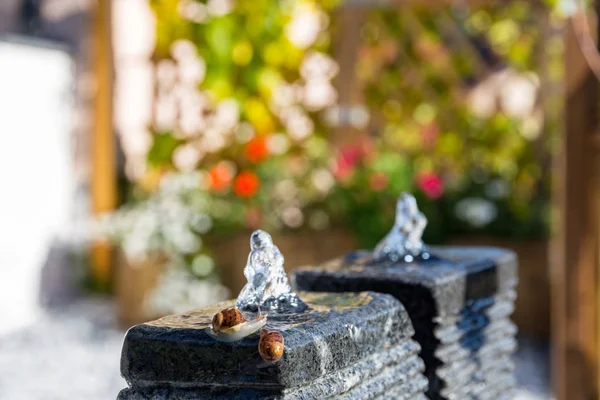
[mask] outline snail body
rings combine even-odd
[[[210,336],[219,341],[226,342],[233,342],[238,341],[260,330],[266,323],[266,317],[262,316],[259,316],[255,319],[248,321],[237,308],[228,308],[216,314],[213,318],[212,323],[212,327],[207,329],[206,331]]]
[[[258,346],[258,350],[260,355],[262,359],[266,361],[273,362],[279,360],[283,356],[284,350],[284,338],[281,332],[273,330],[263,329],[261,332],[259,341]]]

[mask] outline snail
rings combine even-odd
[[[248,321],[237,308],[228,308],[215,314],[212,321],[212,327],[206,330],[210,336],[217,340],[225,342],[232,342],[240,340],[248,336],[262,328],[266,323],[266,317],[261,315],[252,320]]]
[[[247,321],[239,310],[235,308],[228,308],[217,313],[213,316],[212,323],[212,328],[215,333],[219,332],[223,329],[228,329]]]
[[[259,353],[263,360],[267,361],[272,362],[279,360],[283,356],[284,350],[284,338],[281,332],[273,330],[266,329],[262,329],[260,335],[258,346]]]

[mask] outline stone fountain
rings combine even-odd
[[[129,386],[118,395],[121,400],[155,399],[160,400],[209,399],[409,399],[422,400],[428,384],[423,374],[425,365],[418,355],[420,347],[412,338],[414,330],[404,306],[392,296],[372,292],[350,293],[292,293],[283,268],[283,257],[267,232],[255,231],[251,238],[251,251],[244,273],[248,281],[238,299],[135,326],[127,332],[122,350],[121,371]]]
[[[517,260],[514,253],[503,249],[487,247],[429,247],[423,244],[421,236],[427,222],[425,216],[419,212],[414,197],[404,193],[398,200],[396,220],[389,234],[371,251],[357,251],[317,266],[302,267],[295,270],[293,276],[295,289],[303,290],[337,292],[360,292],[366,290],[391,294],[400,300],[407,309],[416,331],[415,337],[422,348],[421,356],[426,364],[426,375],[429,380],[428,398],[433,399],[511,399],[516,386],[512,356],[516,348],[516,328],[509,318],[514,309],[517,281]]]

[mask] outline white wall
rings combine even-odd
[[[12,330],[32,322],[38,311],[39,276],[50,244],[54,236],[69,225],[71,219],[75,181],[73,169],[71,135],[73,72],[72,60],[68,53],[58,49],[0,41],[0,333]]]

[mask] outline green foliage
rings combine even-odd
[[[427,232],[433,240],[440,240],[451,234],[481,232],[495,235],[538,236],[545,234],[548,208],[550,144],[559,129],[560,101],[554,101],[558,97],[542,98],[541,86],[550,87],[560,79],[561,73],[553,71],[561,59],[561,49],[553,44],[547,47],[542,40],[552,41],[560,34],[557,21],[549,8],[526,1],[478,8],[376,10],[371,12],[363,29],[363,38],[357,72],[366,93],[366,100],[372,114],[372,131],[381,131],[385,150],[403,155],[412,168],[416,190],[426,195],[419,201],[431,221]],[[548,26],[554,26],[554,33],[549,34]]]
[[[152,0],[157,19],[157,38],[154,58],[157,68],[156,113],[146,175],[135,186],[151,199],[158,196],[160,182],[174,173],[195,173],[203,204],[184,204],[212,220],[212,233],[231,233],[241,228],[292,229],[302,228],[321,229],[340,224],[354,231],[362,247],[372,247],[392,226],[395,200],[402,191],[414,192],[429,221],[424,240],[435,244],[453,234],[474,233],[520,236],[545,235],[549,194],[548,166],[554,137],[559,128],[560,98],[547,89],[562,79],[560,21],[550,7],[523,1],[483,8],[460,6],[369,10],[360,32],[356,77],[362,90],[370,122],[356,125],[351,140],[334,145],[325,116],[335,109],[336,93],[331,84],[339,66],[332,60],[336,1],[298,0]]]
[[[211,217],[215,220],[215,231],[229,231],[241,226],[299,227],[305,217],[291,218],[291,214],[309,204],[317,208],[329,188],[322,185],[320,189],[313,184],[313,175],[328,169],[333,152],[326,139],[327,134],[321,112],[335,103],[336,95],[331,81],[337,72],[337,64],[327,55],[330,50],[329,13],[335,5],[335,1],[212,0],[208,1],[182,0],[153,0],[152,4],[157,16],[157,38],[154,58],[157,66],[157,113],[154,125],[154,141],[148,154],[149,170],[138,185],[151,194],[165,175],[177,171],[200,171],[207,191],[220,206]]]
[[[154,136],[154,140],[147,156],[148,158],[148,162],[153,166],[157,166],[163,164],[170,164],[173,152],[177,147],[181,141],[173,137],[171,133],[168,132],[164,133],[160,133]]]

